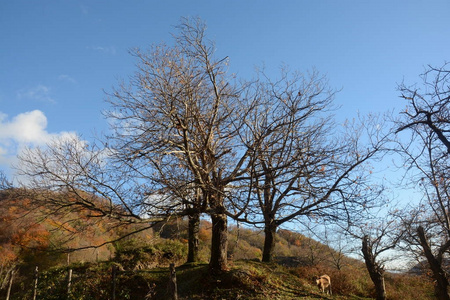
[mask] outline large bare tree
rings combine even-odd
[[[205,38],[206,25],[197,19],[191,20],[184,19],[178,27],[179,33],[174,36],[174,45],[168,46],[163,44],[154,46],[148,51],[136,49],[131,52],[137,58],[137,71],[127,84],[123,84],[109,96],[108,102],[112,105],[106,116],[112,120],[114,133],[109,139],[109,147],[113,149],[118,161],[137,172],[144,186],[147,182],[157,183],[157,190],[164,190],[168,193],[174,193],[180,189],[188,190],[188,194],[195,195],[190,203],[191,218],[205,212],[211,216],[212,224],[212,239],[210,267],[213,272],[221,272],[227,268],[227,220],[226,195],[227,187],[245,173],[249,164],[248,150],[242,147],[241,142],[242,119],[250,108],[241,105],[240,90],[227,75],[227,58],[214,58],[214,44]],[[181,171],[185,172],[185,183],[180,182],[178,175]],[[149,187],[148,194],[154,194],[153,190]]]
[[[245,205],[249,206],[241,220],[256,224],[263,224],[265,235],[263,261],[272,261],[275,243],[275,234],[279,226],[285,223],[305,217],[323,221],[330,220],[353,221],[357,214],[375,204],[378,191],[369,182],[370,169],[367,164],[370,160],[381,156],[387,139],[387,134],[383,133],[381,120],[370,116],[359,122],[347,122],[340,131],[332,118],[334,91],[328,87],[327,79],[314,70],[306,75],[283,68],[279,80],[273,81],[263,74],[253,86],[254,110],[245,118],[249,136],[247,145],[254,163],[249,171],[248,187]],[[254,209],[254,213],[250,214],[249,209]]]
[[[407,86],[403,83],[399,87],[401,97],[407,101],[407,106],[397,126],[401,141],[399,150],[405,160],[404,164],[408,169],[411,181],[423,196],[422,202],[403,218],[407,235],[407,241],[411,249],[419,249],[427,261],[435,279],[435,294],[438,299],[450,299],[448,289],[449,285],[447,264],[450,247],[450,188],[449,165],[450,144],[449,140],[450,124],[450,71],[447,64],[439,68],[429,67],[422,76],[423,84],[419,86]]]

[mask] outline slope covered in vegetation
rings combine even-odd
[[[329,247],[295,232],[284,230],[278,230],[274,264],[260,263],[264,238],[260,231],[235,227],[229,228],[229,268],[225,273],[213,277],[208,271],[209,244],[211,237],[211,224],[203,220],[200,231],[200,257],[202,262],[197,264],[185,264],[187,251],[187,221],[181,220],[157,224],[154,228],[101,247],[71,252],[69,263],[66,253],[60,252],[66,247],[83,248],[89,245],[98,245],[118,237],[110,228],[110,224],[88,218],[80,211],[67,214],[43,214],[45,207],[33,208],[27,199],[18,197],[7,199],[3,196],[0,209],[1,297],[6,295],[11,276],[11,270],[15,270],[10,299],[32,299],[35,291],[38,299],[69,299],[92,299],[113,299],[112,294],[117,299],[168,299],[169,265],[175,263],[179,299],[304,299],[331,298],[319,292],[312,279],[319,274],[329,274],[332,279],[333,299],[369,299],[375,296],[373,286],[362,262],[341,255],[339,261],[335,260],[339,253]],[[432,284],[427,277],[407,274],[386,274],[386,282],[389,299],[432,299]],[[33,271],[37,265],[39,270],[37,286]],[[70,287],[69,282],[69,270],[71,270]]]

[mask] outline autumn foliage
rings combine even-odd
[[[32,200],[30,191],[12,189],[2,191],[0,196],[0,283],[4,282],[9,272],[14,268],[27,266],[32,267],[36,265],[43,268],[67,262],[68,258],[74,261],[92,261],[112,257],[112,247],[105,244],[109,240],[114,239],[115,233],[111,231],[111,224],[100,219],[92,218],[90,212],[81,210],[74,211],[70,210],[61,210],[50,214],[50,208],[39,204],[36,198]],[[102,244],[106,245],[98,248],[89,248]],[[83,249],[78,251],[75,249]]]

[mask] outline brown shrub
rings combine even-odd
[[[333,270],[328,273],[332,279],[332,283],[333,293],[343,295],[354,295],[364,297],[373,296],[375,291],[372,283],[368,275],[365,270],[360,267],[355,267],[344,270]]]
[[[430,299],[435,299],[434,292],[433,284],[430,279],[430,278],[424,275],[402,274],[387,274],[385,277],[386,288],[388,297],[391,300],[408,300],[421,299],[425,300]]]

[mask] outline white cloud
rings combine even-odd
[[[54,99],[50,96],[51,89],[48,87],[40,84],[36,86],[28,89],[23,89],[19,91],[18,90],[17,97],[20,99],[28,99],[40,101],[44,102],[48,102],[55,103]]]
[[[0,112],[0,165],[4,168],[10,168],[12,164],[16,161],[17,154],[27,147],[33,148],[39,146],[44,146],[52,140],[56,138],[71,136],[75,136],[75,134],[70,132],[49,133],[47,130],[47,118],[42,111],[38,110],[22,113],[9,120],[6,114]]]
[[[34,111],[23,113],[16,116],[10,121],[6,120],[6,116],[2,115],[0,126],[0,142],[5,141],[14,141],[23,144],[23,143],[36,145],[48,142],[51,136],[46,130],[47,125],[47,118],[40,110],[34,110]]]

